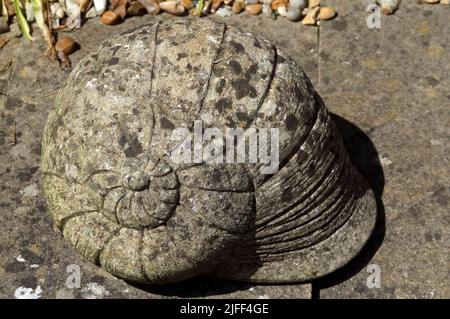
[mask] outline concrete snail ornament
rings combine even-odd
[[[352,165],[335,126],[307,77],[292,59],[258,36],[237,28],[205,19],[183,19],[145,25],[113,37],[101,44],[99,50],[83,59],[74,69],[58,95],[45,127],[42,151],[43,184],[49,209],[56,229],[74,249],[115,276],[139,283],[162,283],[179,281],[201,274],[221,278],[252,282],[271,283],[307,281],[327,274],[345,265],[361,250],[374,228],[377,203],[368,184]],[[171,138],[172,131],[181,127],[191,129],[200,118],[206,127],[225,128],[279,128],[278,156],[279,170],[272,174],[261,174],[261,163],[181,163],[173,161],[170,154],[179,144]]]

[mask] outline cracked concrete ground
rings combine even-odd
[[[0,211],[3,221],[0,226],[0,298],[13,298],[25,288],[42,289],[41,298],[150,298],[193,297],[256,298],[450,298],[449,271],[449,168],[450,40],[448,25],[450,6],[427,6],[405,1],[395,15],[382,17],[381,29],[368,29],[364,1],[322,1],[337,8],[339,15],[335,20],[323,22],[319,28],[307,27],[281,19],[274,21],[267,17],[234,16],[223,20],[262,34],[295,59],[307,73],[337,122],[353,161],[370,182],[378,196],[379,216],[376,232],[361,254],[351,263],[335,273],[308,284],[269,286],[197,278],[178,284],[148,287],[133,286],[112,276],[81,258],[52,229],[40,182],[40,141],[44,123],[55,94],[67,75],[44,57],[45,42],[40,38],[30,45],[23,39],[13,39],[0,52],[0,68],[11,61],[11,66],[0,73]],[[71,34],[83,48],[70,56],[74,64],[111,35],[153,19],[180,19],[166,15],[128,19],[122,24],[113,27],[101,25],[98,21],[88,21],[84,27]],[[81,272],[81,288],[67,288],[67,265],[79,265]],[[381,272],[381,288],[368,288],[367,281],[375,264]]]

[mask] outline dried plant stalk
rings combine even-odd
[[[54,47],[55,43],[55,39],[54,39],[51,27],[51,22],[50,10],[49,5],[50,5],[49,1],[45,0],[31,0],[34,14],[38,26],[41,30],[47,43],[47,55],[52,59],[56,59],[56,51]]]

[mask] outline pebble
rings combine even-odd
[[[309,0],[308,3],[308,7],[311,9],[317,7],[319,7],[321,2],[320,0]]]
[[[398,8],[399,0],[377,0],[377,2],[381,7],[383,14],[387,15],[391,14]]]
[[[143,5],[139,2],[132,2],[130,6],[127,9],[127,14],[130,16],[141,16],[147,13],[147,11]]]
[[[298,7],[289,7],[288,11],[287,12],[286,17],[291,21],[299,21],[301,17],[302,16],[301,11]]]
[[[93,18],[97,16],[98,16],[98,14],[95,8],[96,7],[91,7],[86,14],[85,17],[89,19],[89,18]]]
[[[103,24],[110,25],[114,25],[120,22],[121,18],[120,17],[116,12],[112,11],[106,11],[101,17],[101,19],[100,19]]]
[[[114,12],[116,12],[122,19],[126,19],[125,18],[127,14],[126,8],[127,6],[127,1],[129,0],[122,0],[124,1],[119,0],[118,3],[118,5],[114,8]]]
[[[94,7],[98,15],[102,15],[105,11],[106,10],[107,2],[106,0],[93,0],[94,4]]]
[[[245,6],[245,2],[243,1],[236,1],[238,0],[234,1],[232,6],[232,10],[235,14],[239,14],[240,13],[244,10]]]
[[[317,17],[319,12],[320,7],[316,7],[310,10],[309,10],[305,17],[303,18],[302,23],[304,25],[316,25],[317,21]]]
[[[284,6],[280,6],[282,7],[278,7],[277,12],[278,15],[285,17],[287,16],[287,8]]]
[[[57,52],[62,52],[66,55],[73,53],[76,48],[77,45],[74,39],[70,37],[63,37],[59,39],[58,38],[57,44],[56,42],[55,48]]]
[[[185,9],[188,10],[192,9],[194,6],[194,4],[192,0],[181,0],[181,2]]]
[[[156,0],[138,0],[146,9],[149,14],[152,15],[157,15],[160,11],[160,6],[154,1]]]
[[[320,9],[319,16],[320,20],[329,20],[335,17],[336,13],[335,9],[331,7],[321,7]]]
[[[250,4],[245,7],[246,12],[252,15],[257,15],[261,13],[262,9],[262,5],[260,4]]]
[[[222,7],[218,9],[215,14],[221,17],[228,17],[232,15],[232,10],[228,7]]]
[[[65,17],[65,13],[64,10],[59,3],[55,2],[50,5],[50,9],[52,16],[52,20],[54,21],[54,25],[59,25],[59,19],[61,19]],[[93,9],[95,10],[94,6]]]
[[[258,15],[262,12],[286,17],[292,21],[298,21],[303,17],[302,24],[307,25],[317,25],[320,20],[328,20],[333,19],[336,15],[336,10],[332,7],[325,6],[321,7],[321,0],[205,0],[203,13],[214,13],[221,17],[228,17],[233,13],[238,14],[244,10],[251,15]],[[181,15],[187,11],[193,9],[195,5],[195,0],[172,0],[162,1],[158,4],[155,0],[131,0],[126,10],[127,16],[141,16],[148,12],[152,14],[158,14],[160,9],[174,15]],[[119,23],[122,19],[118,13],[114,11],[105,11],[107,4],[107,0],[93,0],[93,6],[86,12],[86,17],[91,18],[101,14],[100,20],[103,24],[112,25]],[[19,27],[15,21],[8,25],[8,19],[4,16],[0,16],[0,34],[10,31],[13,36],[20,37],[22,34]],[[56,43],[56,49],[60,52],[67,54],[72,53],[75,49],[76,43],[71,37],[64,37]],[[391,14],[397,10],[399,5],[400,0],[376,0],[385,15]],[[51,4],[51,10],[54,17],[61,19],[67,15],[57,1]],[[450,0],[418,0],[424,3],[431,4],[435,4],[440,3],[446,5],[450,5]],[[25,10],[29,21],[33,20],[31,6],[27,3]]]
[[[57,18],[61,19],[65,17],[65,12],[63,8],[57,3],[54,3],[59,5],[55,7],[57,8],[56,9],[55,14]]]
[[[212,11],[213,12],[217,11],[224,1],[222,0],[213,0],[212,3],[211,7]]]
[[[82,18],[80,12],[80,7],[79,3],[74,0],[66,0],[65,3],[65,10],[67,14],[68,18],[64,24],[66,30],[67,29],[68,30],[77,29],[81,27],[81,22]]]
[[[306,0],[291,0],[289,3],[290,6],[292,7],[296,7],[300,9],[301,10],[302,10],[307,7],[306,2]]]
[[[287,7],[287,0],[276,0],[271,3],[271,7],[273,10],[277,10],[280,7]]]
[[[168,13],[175,15],[180,15],[184,13],[185,12],[185,8],[181,2],[182,1],[162,1],[164,2],[160,2],[159,5],[160,9]]]

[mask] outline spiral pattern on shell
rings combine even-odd
[[[118,171],[110,170],[100,171],[90,177],[88,183],[91,188],[99,190],[103,199],[102,212],[105,216],[109,216],[111,220],[123,226],[137,229],[150,228],[155,228],[165,223],[171,216],[174,212],[179,199],[179,186],[178,179],[175,172],[171,168],[163,159],[153,159],[146,155],[133,158],[128,158],[124,166]]]
[[[56,98],[55,107],[49,116],[44,133],[42,164],[44,188],[56,228],[79,253],[116,276],[137,282],[158,283],[177,281],[200,274],[254,282],[289,282],[307,280],[326,274],[344,265],[360,251],[374,227],[376,208],[372,192],[350,161],[337,131],[323,104],[306,76],[293,60],[260,37],[241,29],[208,20],[186,19],[148,24],[113,37],[101,44],[100,48],[79,63]],[[178,144],[170,139],[174,128],[184,127],[192,130],[193,122],[200,119],[209,127],[225,128],[280,127],[279,146],[280,170],[273,175],[260,174],[261,164],[178,164],[171,160],[170,153]]]

